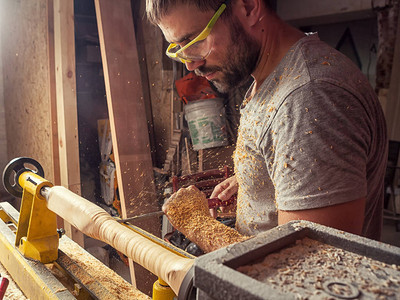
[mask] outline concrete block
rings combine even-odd
[[[337,248],[370,258],[379,262],[386,263],[389,269],[394,265],[395,272],[400,272],[400,248],[317,224],[304,221],[294,221],[275,228],[241,243],[236,244],[205,255],[196,259],[194,267],[194,285],[198,290],[198,299],[219,299],[223,300],[236,299],[295,299],[297,295],[284,292],[269,284],[254,279],[236,270],[239,266],[246,266],[263,260],[267,255],[287,247],[306,237]],[[362,296],[358,299],[367,299]],[[376,280],[380,280],[377,276]]]

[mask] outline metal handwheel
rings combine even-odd
[[[40,163],[35,160],[31,158],[25,157],[20,157],[12,160],[8,163],[3,172],[2,181],[3,181],[3,185],[7,192],[16,197],[22,198],[23,188],[19,185],[18,181],[19,177],[23,172],[30,171],[44,178],[44,171]]]

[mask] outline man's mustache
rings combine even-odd
[[[206,75],[214,72],[221,71],[222,69],[218,67],[208,67],[200,66],[199,68],[194,70],[195,74],[198,76],[206,76]]]

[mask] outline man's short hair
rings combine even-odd
[[[191,4],[195,5],[198,9],[203,10],[211,10],[216,11],[219,7],[225,0],[217,0],[219,1],[211,0],[146,0],[146,13],[149,21],[155,24],[158,24],[162,17],[168,13],[170,8],[172,8],[177,5]],[[231,10],[229,4],[225,12],[221,17],[223,18],[230,15]],[[269,2],[270,4],[271,0],[264,0],[268,7],[270,7]],[[232,3],[236,0],[231,0]],[[273,0],[271,1],[277,1]]]

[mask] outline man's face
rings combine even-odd
[[[255,68],[258,58],[260,49],[260,45],[255,41],[249,37],[238,20],[233,15],[228,19],[219,19],[215,25],[207,39],[210,39],[205,43],[211,46],[211,51],[205,60],[201,61],[186,63],[187,70],[194,71],[198,75],[206,78],[213,83],[220,92],[225,93],[231,89],[247,82],[250,75]],[[159,25],[167,41],[172,42],[179,43],[183,46],[193,39],[204,29],[214,12],[212,11],[203,12],[192,6],[183,5],[172,8],[170,13],[162,19]]]

